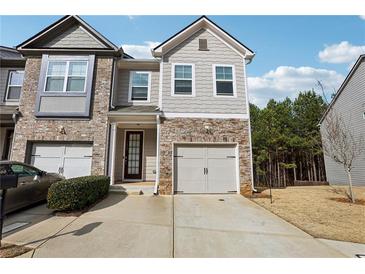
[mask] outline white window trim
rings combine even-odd
[[[150,71],[142,71],[132,70],[134,71],[130,71],[129,77],[129,81],[128,98],[128,102],[131,103],[142,103],[140,104],[146,103],[150,103],[151,85],[151,78],[152,72]],[[132,100],[132,77],[133,73],[141,73],[148,74],[148,78],[147,95],[147,99],[146,101],[138,100]]]
[[[73,60],[53,59],[49,59],[47,63],[46,73],[45,75],[43,92],[46,93],[70,94],[85,94],[86,92],[86,87],[88,76],[89,61],[87,60],[77,59]],[[69,66],[70,62],[86,62],[86,72],[85,77],[84,90],[80,92],[81,91],[66,91],[67,87],[68,76],[69,77],[70,77],[69,72]],[[63,87],[62,91],[46,91],[47,79],[49,77],[64,77],[64,80]],[[50,61],[51,62],[66,62],[66,66],[65,73],[64,75],[48,75],[48,70]],[[71,77],[74,76],[78,77],[76,75],[71,75]],[[82,77],[81,75],[78,76]]]
[[[214,64],[212,65],[213,83],[213,95],[214,97],[223,98],[236,98],[237,96],[236,82],[235,67],[234,65],[224,64]],[[233,95],[219,95],[217,94],[216,79],[216,67],[231,67],[232,69],[232,75],[233,91]],[[222,81],[221,79],[220,81]]]
[[[9,70],[8,73],[8,80],[6,90],[5,98],[5,102],[10,103],[12,103],[19,102],[20,98],[20,97],[17,99],[8,99],[9,89],[11,87],[18,87],[22,88],[23,85],[10,85],[11,78],[11,74],[12,72],[23,73],[23,78],[24,76],[24,70]],[[23,80],[24,82],[24,77]],[[21,97],[21,94],[20,95]]]
[[[172,63],[171,66],[171,96],[178,97],[194,97],[196,96],[195,89],[195,64],[189,63]],[[192,68],[192,94],[175,94],[175,67],[176,65],[189,66],[193,67]],[[180,79],[183,80],[190,80],[188,79]]]

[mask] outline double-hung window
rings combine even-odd
[[[234,66],[230,65],[213,65],[214,83],[214,95],[217,96],[236,96],[235,85]]]
[[[88,61],[65,61],[53,60],[48,62],[45,87],[45,92],[57,92],[80,93],[85,93],[85,88],[87,75],[87,71]]]
[[[5,100],[6,101],[12,102],[19,101],[24,75],[24,71],[18,70],[11,70],[13,71],[9,71],[8,81]]]
[[[173,95],[180,95],[193,96],[195,95],[194,86],[194,65],[192,64],[173,64],[173,71],[172,69],[173,77],[173,84],[172,82],[173,90]]]
[[[144,102],[149,102],[150,98],[151,74],[151,72],[139,71],[131,71],[130,74],[129,101],[131,102],[133,101]]]

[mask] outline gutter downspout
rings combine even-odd
[[[251,180],[252,190],[257,193],[257,188],[256,190],[254,185],[253,166],[253,160],[252,149],[251,132],[250,115],[250,111],[248,95],[247,75],[246,72],[246,64],[245,60],[246,60],[245,58],[243,62],[244,72],[245,89],[246,95],[246,107],[248,115],[248,128],[249,136],[250,154],[250,164]],[[251,61],[251,60],[247,63],[249,64]]]
[[[113,61],[113,67],[112,82],[111,95],[110,104],[110,108],[113,109],[115,108],[114,103],[114,94],[116,79],[117,62],[118,60],[116,57]]]
[[[156,118],[157,127],[157,131],[156,150],[156,176],[154,190],[154,194],[156,195],[158,194],[158,190],[160,175],[160,115],[157,115]]]

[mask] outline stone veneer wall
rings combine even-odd
[[[251,190],[251,170],[250,155],[249,136],[248,121],[237,119],[221,119],[173,118],[162,121],[160,129],[160,172],[159,193],[163,195],[172,194],[172,187],[173,183],[172,172],[172,156],[173,142],[236,142],[239,144],[240,184],[240,192],[242,193],[249,188]],[[211,127],[211,133],[206,132],[205,126]]]
[[[92,174],[97,175],[101,175],[105,173],[105,167],[107,147],[107,129],[108,125],[107,118],[107,114],[109,107],[109,102],[112,76],[113,58],[96,57],[93,79],[93,85],[91,109],[91,119],[63,119],[47,118],[38,119],[34,116],[35,108],[35,104],[41,65],[41,58],[35,57],[29,57],[26,62],[24,83],[19,108],[21,116],[15,127],[15,136],[12,151],[11,159],[22,162],[26,160],[26,150],[28,141],[56,141],[93,142],[92,165]]]

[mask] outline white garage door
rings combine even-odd
[[[237,192],[237,179],[236,146],[232,145],[178,145],[175,150],[175,167],[174,171],[175,183],[175,189],[177,193],[218,193]]]
[[[31,164],[37,167],[42,170],[49,172],[59,173],[68,178],[90,175],[91,173],[92,149],[92,144],[60,144],[40,143],[36,143],[32,145]]]

